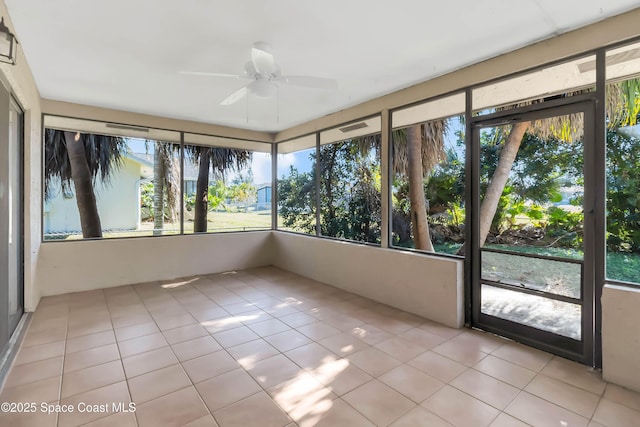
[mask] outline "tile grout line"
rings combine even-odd
[[[65,339],[64,350],[62,362],[60,383],[59,387],[58,396],[58,402],[62,402],[62,390],[64,383],[64,377],[66,357],[67,355],[66,350],[69,337],[69,333],[70,307],[70,301],[66,301],[67,315],[66,314]],[[60,414],[56,412],[56,426],[60,427]],[[70,299],[70,297],[67,298]]]
[[[217,409],[215,412],[218,412],[248,398],[264,392],[271,400],[291,421],[291,422],[296,423],[289,415],[287,411],[286,411],[275,401],[273,399],[265,387],[250,374],[250,372],[241,365],[239,365],[239,369],[240,369],[245,373],[257,384],[261,391],[259,391],[222,407]],[[226,347],[216,340],[212,333],[207,330],[210,336],[221,346],[222,350],[226,352],[236,363],[238,363],[237,359],[229,353],[228,348]],[[264,338],[258,335],[257,339],[249,341],[250,342],[256,341],[260,339],[266,342],[270,345]],[[218,422],[214,415],[205,404],[207,408],[216,422]],[[280,355],[286,356],[278,349],[272,346],[272,347],[278,351]],[[204,399],[196,387],[196,391],[201,399]],[[222,286],[230,292],[234,293],[223,285]],[[212,378],[225,374],[226,373],[222,373]],[[247,344],[246,342],[238,344],[239,345]],[[249,326],[243,323],[243,326],[247,327]],[[210,379],[207,379],[200,382],[208,381]],[[233,314],[229,313],[230,316],[234,316]],[[234,295],[238,295],[235,292]],[[231,328],[230,331],[235,328]],[[250,331],[252,329],[249,327]],[[230,347],[235,347],[234,345]],[[265,358],[261,360],[266,360]],[[251,301],[246,301],[249,302]],[[230,372],[232,371],[227,371]]]
[[[192,387],[200,400],[200,402],[204,407],[209,415],[215,420],[215,418],[207,406],[192,380],[190,376],[186,372],[182,363],[182,362],[175,352],[171,344],[167,340],[167,346],[172,353],[175,357],[182,371],[189,381],[191,386],[187,386],[178,390],[175,390],[171,392],[167,393],[162,396],[155,397],[155,398],[141,404],[141,406],[159,398],[163,397],[175,392],[183,390],[187,388]],[[166,338],[163,332],[164,332],[158,324],[155,318],[151,312],[150,312],[145,300],[134,287],[133,289],[140,298],[147,311],[165,340],[166,342]],[[143,374],[136,376],[137,377],[166,368],[167,367],[161,368],[151,371],[147,372]],[[178,304],[182,305],[174,296],[169,293],[169,294]],[[126,370],[125,372],[125,377],[127,382],[127,386],[129,389],[129,379],[126,375]],[[193,320],[197,322],[197,320],[189,313]],[[161,286],[161,282],[157,280],[157,284]],[[136,421],[139,423],[137,420],[137,414],[136,416]],[[124,371],[124,365],[123,368]],[[115,334],[115,329],[114,332]],[[152,351],[154,350],[149,350]],[[142,354],[145,352],[141,353]],[[131,377],[134,378],[136,377]],[[137,408],[137,404],[136,407]]]
[[[592,395],[598,396],[598,400],[596,405],[588,420],[593,422],[593,418],[603,400],[608,400],[605,396],[609,382],[605,382],[605,387],[600,394],[594,393],[589,390],[587,390],[564,381],[563,379],[556,378],[543,373],[544,369],[546,369],[556,357],[554,356],[550,358],[544,363],[540,369],[534,370],[515,362],[494,354],[498,350],[511,342],[512,341],[505,341],[505,343],[492,350],[491,352],[487,353],[476,363],[472,366],[470,366],[460,362],[445,354],[441,354],[433,349],[441,345],[451,342],[462,334],[466,332],[464,329],[460,333],[453,336],[446,337],[436,334],[442,338],[447,338],[443,342],[433,347],[426,349],[417,356],[406,361],[399,360],[401,366],[405,365],[408,366],[412,366],[407,364],[412,360],[427,352],[431,352],[453,362],[460,364],[466,368],[447,382],[443,383],[462,393],[485,404],[490,407],[495,409],[498,411],[497,415],[489,422],[491,423],[495,422],[495,420],[503,414],[509,416],[513,416],[504,411],[512,404],[514,400],[521,396],[523,392],[529,394],[557,407],[579,416],[581,417],[588,418],[583,415],[577,413],[565,407],[550,401],[543,397],[541,397],[536,394],[530,393],[525,389],[533,382],[538,378],[548,378],[563,384],[569,387],[573,387],[579,390]],[[165,332],[191,325],[198,325],[203,328],[202,322],[198,321],[194,316],[188,309],[190,302],[194,300],[187,294],[184,295],[180,294],[177,296],[170,290],[163,289],[161,293],[156,294],[154,293],[149,295],[149,298],[142,298],[138,289],[133,285],[127,285],[130,286],[134,293],[140,298],[140,302],[145,309],[147,315],[149,315],[154,324],[158,329],[161,335],[166,342],[166,345],[177,360],[177,364],[180,364],[181,372],[186,375],[190,385],[184,387],[179,389],[154,398],[144,403],[147,403],[159,398],[163,397],[169,394],[179,391],[184,390],[192,386],[198,395],[200,402],[204,405],[207,410],[207,412],[213,419],[217,421],[213,415],[213,412],[211,412],[204,401],[203,397],[195,386],[196,385],[186,372],[183,365],[183,362],[187,362],[194,359],[203,356],[192,357],[186,360],[182,361],[177,357],[177,354],[173,347],[178,344],[180,344],[201,338],[207,337],[211,337],[221,348],[213,352],[213,353],[217,353],[219,351],[224,350],[226,355],[230,357],[237,363],[238,363],[238,359],[231,355],[229,351],[231,348],[242,345],[252,342],[260,340],[265,342],[272,347],[273,347],[265,338],[287,331],[276,332],[275,334],[264,335],[258,334],[252,329],[251,325],[259,322],[246,323],[242,320],[235,328],[236,328],[245,327],[249,330],[254,332],[257,336],[257,337],[245,342],[231,346],[224,346],[212,335],[215,333],[205,329],[206,334],[201,337],[191,338],[187,340],[174,343],[169,343],[165,336]],[[310,296],[308,298],[304,296],[306,294],[295,294],[303,300],[308,300],[312,301],[311,304],[305,304],[305,308],[299,308],[292,305],[283,297],[284,294],[280,292],[272,293],[275,288],[270,287],[260,283],[261,286],[257,286],[253,285],[249,282],[245,281],[247,279],[251,281],[251,279],[243,276],[238,277],[233,279],[238,282],[242,282],[246,287],[251,288],[248,292],[252,292],[251,289],[254,289],[263,294],[267,297],[245,297],[238,293],[234,292],[234,290],[243,289],[244,291],[245,286],[228,287],[223,283],[217,283],[212,280],[212,281],[216,288],[220,287],[226,291],[241,299],[246,303],[251,305],[253,308],[251,309],[259,310],[265,313],[270,316],[269,319],[264,320],[261,322],[268,321],[273,320],[277,320],[286,324],[289,329],[301,333],[298,328],[306,325],[306,324],[295,327],[292,326],[287,323],[282,321],[281,318],[285,316],[298,314],[298,313],[310,316],[314,319],[314,323],[316,322],[326,324],[332,326],[325,321],[323,316],[316,316],[310,314],[310,310],[320,310],[315,312],[317,314],[326,313],[330,313],[334,307],[334,304],[340,305],[341,310],[335,310],[341,313],[347,308],[340,304],[347,301],[346,299],[338,297],[338,292],[324,292],[324,287],[322,292],[317,292]],[[471,370],[486,375],[491,378],[501,383],[509,385],[513,387],[511,384],[484,372],[478,370],[474,367],[488,356],[488,354],[498,359],[511,364],[520,368],[525,369],[531,371],[534,375],[521,387],[515,387],[518,391],[512,399],[505,405],[504,410],[502,410],[482,400],[475,397],[451,384],[454,381],[458,378]],[[151,312],[147,303],[147,299],[154,297],[158,295],[163,295],[170,296],[173,302],[177,302],[178,306],[186,310],[186,312],[191,318],[195,322],[188,325],[184,325],[170,328],[165,331],[160,328],[155,316]],[[100,294],[102,297],[109,316],[109,320],[111,325],[111,331],[114,335],[116,347],[118,350],[119,359],[122,369],[125,374],[125,379],[129,396],[132,399],[131,389],[129,386],[129,378],[127,378],[126,372],[124,369],[123,359],[120,347],[121,342],[125,342],[131,340],[148,336],[153,334],[148,334],[137,337],[130,338],[127,340],[120,341],[115,337],[115,333],[116,329],[114,324],[114,320],[112,316],[112,312],[114,305],[107,296],[107,293],[105,289],[101,289]],[[298,374],[292,378],[281,382],[281,383],[268,387],[265,386],[257,380],[251,375],[250,371],[243,366],[238,364],[239,365],[233,370],[237,369],[240,370],[249,376],[258,386],[260,391],[252,394],[227,405],[216,410],[219,411],[224,409],[239,402],[263,392],[270,398],[272,403],[276,405],[284,414],[287,414],[287,418],[291,420],[294,425],[297,425],[297,422],[293,420],[279,403],[274,400],[271,396],[267,390],[281,385],[296,378]],[[62,357],[62,371],[60,384],[58,388],[58,401],[62,400],[62,389],[64,384],[65,364],[67,357],[67,351],[69,343],[68,344],[70,329],[70,321],[72,317],[72,313],[71,306],[74,300],[68,299],[63,303],[66,309],[65,332],[64,346]],[[336,395],[336,400],[340,400],[346,404],[350,408],[360,414],[366,419],[370,419],[367,416],[348,403],[344,398],[344,396],[361,387],[372,382],[373,380],[377,380],[384,384],[387,384],[379,379],[384,373],[382,373],[376,376],[370,374],[366,371],[364,371],[367,375],[371,375],[371,378],[363,383],[358,385],[351,389],[341,395]],[[336,328],[340,331],[335,334],[328,337],[324,337],[319,340],[315,340],[307,336],[311,342],[309,343],[297,345],[291,349],[287,349],[287,352],[300,348],[311,343],[315,344],[321,347],[331,353],[335,354],[332,350],[319,342],[321,340],[342,334],[346,334],[350,335],[351,328],[344,330],[340,328]],[[211,299],[208,295],[203,293],[200,289],[195,286],[191,284],[187,284],[190,288],[202,295],[209,301],[211,301],[216,307],[220,307],[224,312],[228,313],[228,317],[233,318],[237,317],[241,317],[244,312],[233,314],[224,307],[234,304],[229,304],[221,305],[217,302]],[[427,329],[421,328],[421,327],[429,324],[430,323],[425,321],[412,326],[404,332],[398,333],[384,329],[380,330],[391,335],[380,342],[390,339],[397,338],[403,338],[401,334],[408,331],[415,329],[420,328],[430,333],[434,333]],[[415,407],[420,407],[424,408],[422,404],[441,389],[441,388],[437,390],[422,401],[423,402],[418,403],[414,401],[410,398],[398,390],[391,386],[387,385],[390,388],[404,397],[410,400],[413,405],[411,409],[404,413],[394,420],[393,419],[392,423],[405,416],[408,412],[412,411]],[[274,347],[278,354],[269,357],[273,357],[277,355],[284,356],[287,360],[295,365],[300,370],[297,372],[303,372],[308,373],[325,388],[331,390],[330,386],[326,385],[323,383],[317,380],[317,378],[307,370],[303,368],[286,354],[279,349]],[[353,353],[343,355],[341,354],[336,354],[337,359],[344,359],[348,361],[350,360],[348,358],[350,354],[354,354],[360,351],[364,351],[373,348],[377,348],[367,342],[363,341],[366,346],[360,350],[352,352]],[[290,312],[285,312],[285,314],[279,314],[276,306],[280,304],[284,304],[296,311]],[[272,298],[280,302],[272,304],[262,307],[255,304],[260,302],[261,300],[265,300],[265,304],[268,298]],[[272,283],[274,286],[278,284],[274,281],[272,282],[271,279],[266,279],[250,273],[246,273],[257,279],[266,282]],[[360,322],[360,326],[370,323],[357,317],[353,317]],[[369,308],[364,305],[357,305],[363,309],[370,310],[375,313],[375,308]],[[131,357],[157,350],[158,349],[151,349],[138,354],[128,356]],[[161,368],[142,374],[136,376],[146,375],[148,373],[155,372],[162,369],[167,369],[166,365],[165,367]],[[112,362],[105,362],[100,364],[87,367],[81,369],[86,369],[94,367],[103,365]],[[88,334],[79,335],[78,337],[104,332],[105,331],[99,331],[97,332],[92,332]],[[636,409],[621,403],[620,405],[635,411],[637,411]],[[56,425],[60,426],[60,419],[58,415],[56,415]],[[232,371],[227,371],[218,374],[212,378],[218,377]],[[229,328],[217,332],[229,331],[235,329],[233,328]],[[394,313],[386,313],[381,314],[388,317]],[[157,281],[153,283],[161,286],[162,282],[161,281]],[[422,371],[421,369],[417,369],[427,375],[431,376],[430,373]],[[304,292],[308,289],[304,287],[299,290]],[[210,279],[205,275],[200,275],[199,277]],[[378,350],[383,352],[387,356],[394,357],[379,349]],[[103,418],[105,417],[100,417],[94,420],[88,422],[92,422]],[[135,418],[137,424],[139,424],[136,415],[134,415],[134,420]],[[210,380],[208,379],[201,381],[197,384]],[[362,370],[362,369],[350,363],[350,364],[359,369]],[[433,414],[439,418],[441,418],[438,414]],[[138,323],[129,326],[138,326]],[[74,396],[69,396],[65,399],[73,397]],[[375,325],[371,325],[379,330]],[[412,342],[406,338],[403,339]],[[394,326],[395,330],[399,329]],[[236,283],[232,283],[232,285],[236,285]],[[212,353],[208,353],[204,355],[212,354]],[[42,359],[47,360],[52,358]],[[342,290],[343,293],[347,291]],[[307,335],[301,334],[305,337]],[[265,360],[269,358],[267,358],[260,360]],[[390,371],[388,369],[385,373]],[[406,321],[412,322],[407,319]],[[240,304],[245,304],[241,302]],[[25,333],[25,338],[27,336]],[[107,414],[108,416],[112,414]],[[371,321],[371,318],[368,319]],[[412,367],[416,369],[418,368]],[[92,389],[91,391],[96,389]]]
[[[102,293],[105,300],[105,304],[109,315],[109,320],[111,324],[112,328],[112,332],[114,336],[115,343],[118,350],[119,359],[123,374],[129,397],[133,402],[129,385],[124,368],[122,361],[122,355],[120,351],[120,346],[118,345],[118,341],[115,332],[115,326],[113,323],[113,319],[111,314],[111,310],[109,306],[109,302],[107,298],[106,294],[102,288]],[[136,425],[138,425],[137,417],[134,411],[134,418],[136,422]],[[107,417],[100,417],[95,420],[103,419]],[[110,384],[116,384],[118,382]],[[100,388],[104,386],[98,387]],[[108,416],[113,414],[109,414]]]
[[[243,366],[239,365],[238,369],[242,369],[258,386],[262,390],[248,396],[217,409],[215,412],[217,412],[232,405],[248,398],[256,395],[256,394],[264,392],[281,411],[290,419],[294,422],[288,414],[278,403],[273,400],[265,388],[257,381],[255,379]],[[212,411],[208,407],[204,401],[204,399],[200,392],[195,385],[189,376],[187,375],[200,399],[207,410],[214,420],[219,424]],[[210,337],[222,348],[217,351],[223,351],[237,363],[237,359],[232,355],[228,352],[228,348],[223,345],[215,339],[212,332],[205,329]],[[217,286],[221,286],[226,289],[226,290],[243,299],[249,303],[252,303],[239,295],[235,294],[234,292],[223,285],[217,284]],[[224,374],[232,371],[227,371],[208,379],[201,381],[200,383]],[[224,307],[218,303],[208,298],[210,300],[217,305],[224,309]],[[232,317],[237,316],[225,310],[228,314],[228,315]],[[183,362],[178,359],[182,369],[184,370],[184,367],[182,365]],[[194,319],[198,325],[202,326],[200,322],[199,322],[194,317]],[[259,336],[256,340],[258,339],[262,339],[264,338]],[[243,326],[248,327],[243,321]],[[229,331],[236,328],[230,328]],[[241,343],[237,345],[241,345],[245,343]],[[255,341],[255,340],[251,340],[250,342]],[[202,293],[199,289],[197,290]],[[249,327],[250,331],[252,329]],[[173,351],[173,348],[170,349]],[[194,358],[189,360],[196,359]]]

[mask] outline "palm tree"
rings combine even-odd
[[[147,143],[154,142],[154,152],[153,201],[154,235],[162,234],[164,223],[165,214],[168,214],[170,223],[174,223],[177,219],[178,213],[178,199],[180,195],[180,167],[175,152],[179,150],[179,146],[168,142],[158,141],[147,141]],[[165,210],[165,193],[167,205]]]
[[[394,175],[408,179],[409,189],[410,215],[415,249],[434,252],[433,245],[431,241],[427,213],[427,203],[424,190],[424,180],[436,165],[445,159],[444,136],[447,130],[447,120],[433,120],[405,128],[394,130],[392,134],[392,167]],[[381,138],[378,134],[367,137],[355,139],[359,144],[359,150],[365,154],[372,149],[379,150],[381,146]]]
[[[415,248],[433,252],[433,246],[430,239],[425,196],[423,189],[424,178],[444,158],[444,134],[446,130],[446,121],[436,120],[393,132],[393,169],[395,174],[406,176],[409,182],[409,192],[411,220]],[[480,246],[484,245],[500,199],[525,133],[530,133],[543,138],[554,136],[569,142],[582,138],[582,114],[573,114],[565,117],[518,123],[512,126],[504,141],[497,166],[483,199],[480,210]],[[640,112],[640,79],[633,79],[624,82],[608,84],[606,97],[609,126],[634,125]],[[524,104],[519,104],[501,108],[506,109],[518,107]],[[544,100],[536,100],[528,103],[541,102]],[[464,245],[459,252],[463,253]]]
[[[45,199],[50,199],[53,182],[59,180],[63,191],[68,192],[73,181],[83,236],[85,238],[102,238],[102,229],[94,189],[95,180],[99,177],[102,183],[108,183],[113,172],[121,166],[123,161],[123,156],[126,151],[126,141],[120,137],[90,134],[50,129],[45,130],[45,157],[44,161],[45,183]]]
[[[480,208],[480,220],[479,229],[480,237],[479,246],[483,246],[487,239],[492,221],[496,213],[500,198],[503,192],[517,154],[526,132],[544,138],[553,136],[567,142],[572,142],[582,137],[583,125],[582,114],[571,114],[571,115],[529,122],[523,122],[513,125],[505,139],[499,155],[498,164],[483,198]],[[635,125],[640,109],[640,78],[607,85],[606,98],[609,128],[623,125]],[[524,104],[520,104],[500,108],[504,110],[518,107]],[[536,100],[531,102],[540,102],[544,100]],[[579,94],[584,92],[573,92]]]
[[[544,139],[554,136],[566,142],[570,143],[581,138],[583,134],[582,119],[582,114],[573,114],[568,116],[557,117],[531,122],[522,122],[512,125],[506,138],[502,137],[504,141],[498,160],[497,166],[492,176],[483,198],[480,209],[479,218],[480,247],[484,246],[501,197],[510,175],[512,167],[526,133],[531,133]]]
[[[434,248],[430,236],[427,214],[427,202],[425,197],[424,184],[425,177],[431,172],[433,168],[445,158],[444,141],[447,125],[446,120],[435,120],[415,125],[408,128],[394,131],[392,139],[393,162],[392,166],[394,174],[407,178],[409,187],[410,215],[414,241],[414,245],[416,249],[434,252]]]
[[[186,145],[185,148],[186,155],[196,164],[198,164],[198,174],[196,188],[194,212],[194,232],[207,232],[207,222],[209,187],[209,175],[211,169],[215,176],[223,178],[227,171],[234,170],[238,171],[249,165],[251,161],[252,155],[251,151],[235,149],[197,146]]]

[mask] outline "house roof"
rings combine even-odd
[[[154,162],[154,154],[151,152],[147,153],[127,153],[126,157],[131,159],[144,165],[153,168]],[[193,181],[197,180],[198,172],[198,166],[190,162],[185,162],[184,173],[184,181]],[[147,178],[153,175],[153,170],[151,173]]]
[[[286,0],[226,2],[211,0],[190,0],[179,2],[167,0],[142,1],[116,0],[97,2],[70,0],[4,0],[42,97],[50,99],[257,130],[278,131],[360,103],[527,45],[638,7],[638,0],[537,0],[516,2],[504,0],[437,2],[406,0],[387,2],[367,0],[304,2]],[[254,93],[242,101],[229,106],[220,105],[221,101],[250,81],[218,76],[187,75],[182,72],[243,73],[253,42],[268,41],[283,74],[324,77],[337,80],[338,90],[320,90],[281,85],[274,96],[262,99]],[[54,66],[63,59],[66,66]]]
[[[125,157],[130,159],[143,165],[153,167],[153,155],[151,154],[137,153],[125,153],[124,155]]]
[[[125,158],[136,163],[140,166],[140,177],[145,179],[153,177],[153,155],[150,160],[143,155],[128,153],[124,153]]]

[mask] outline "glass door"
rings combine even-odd
[[[12,99],[8,91],[0,84],[0,242],[0,355],[7,344],[23,313],[23,199],[22,191],[23,185],[22,123],[23,119],[23,112]]]
[[[517,116],[497,113],[490,118],[483,118],[471,123],[474,153],[472,207],[474,228],[471,253],[472,277],[472,321],[475,326],[583,363],[591,363],[593,359],[593,307],[594,303],[593,242],[593,184],[588,172],[592,167],[594,108],[592,102],[521,112]]]
[[[23,153],[23,137],[22,133],[23,121],[23,114],[19,106],[12,99],[9,108],[9,154],[11,161],[9,173],[9,179],[11,188],[10,201],[10,214],[8,250],[9,254],[8,270],[9,280],[8,300],[9,336],[15,330],[23,313],[23,219],[22,215],[23,209],[23,197],[22,193],[23,185]]]

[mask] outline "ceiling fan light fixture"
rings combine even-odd
[[[266,79],[257,79],[256,81],[251,83],[250,86],[251,92],[256,96],[263,99],[270,98],[274,96],[276,92],[276,85],[268,80]]]
[[[244,71],[246,75],[247,76],[251,78],[255,78],[255,76],[259,74],[255,68],[252,61],[249,61],[245,63]]]

